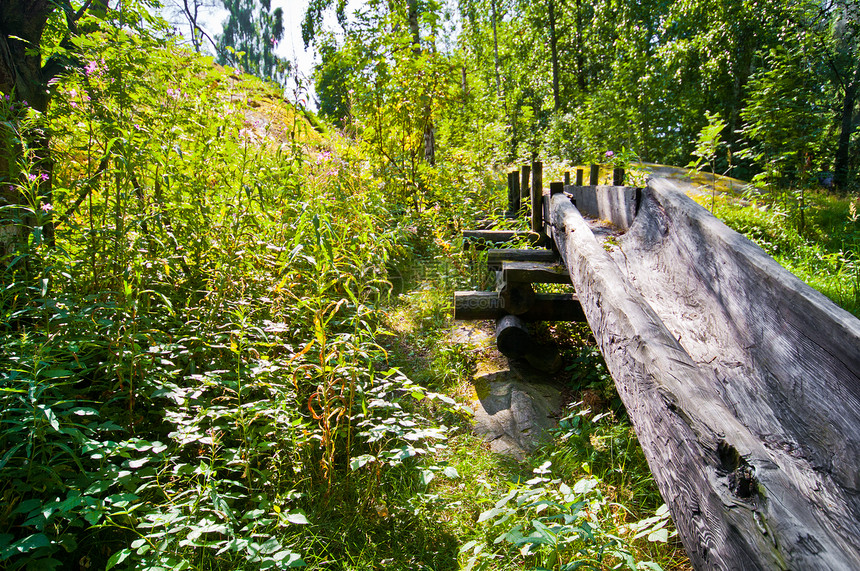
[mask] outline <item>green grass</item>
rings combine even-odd
[[[860,224],[857,217],[857,202],[851,198],[837,197],[822,193],[807,194],[803,232],[799,232],[799,215],[797,209],[788,208],[785,202],[760,199],[754,203],[744,203],[728,197],[718,197],[714,213],[729,226],[748,237],[788,270],[812,287],[823,293],[837,304],[856,316],[860,316]]]

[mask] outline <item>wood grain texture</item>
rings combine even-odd
[[[550,262],[558,262],[559,258],[554,252],[546,250],[534,249],[525,249],[502,248],[498,249],[489,249],[487,252],[487,259],[488,269],[492,271],[501,270],[503,261],[511,261]]]
[[[549,321],[569,321],[584,322],[585,318],[580,303],[574,294],[536,294],[534,302],[529,309],[518,317],[526,322]],[[500,299],[500,294],[496,292],[483,292],[459,291],[454,293],[454,311],[453,318],[459,320],[497,319],[508,313],[504,306],[504,301]]]
[[[602,220],[608,221],[621,230],[625,231],[629,229],[635,218],[638,207],[640,190],[635,187],[613,186],[599,185],[601,186],[566,186],[563,190],[571,195],[577,208],[583,215]]]
[[[860,322],[800,282],[752,244],[723,225],[667,182],[650,182],[634,222],[610,254],[594,236],[577,210],[563,194],[553,197],[551,207],[555,239],[590,324],[635,427],[662,495],[669,505],[683,543],[697,569],[860,569],[860,506],[858,502],[858,461],[860,430],[860,403],[857,373],[860,369]]]
[[[563,264],[557,263],[518,261],[503,261],[501,273],[502,272],[505,283],[548,283],[569,284],[570,282],[566,268]]]
[[[464,248],[470,247],[477,250],[488,249],[490,244],[495,245],[504,243],[519,239],[526,239],[530,245],[538,245],[542,243],[544,238],[542,235],[525,231],[482,230],[463,230]]]

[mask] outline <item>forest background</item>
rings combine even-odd
[[[295,70],[275,50],[284,35],[284,11],[267,1],[224,0],[229,15],[220,34],[207,35],[194,24],[206,3],[182,0],[192,44],[182,46],[149,0],[5,0],[0,6],[0,234],[2,275],[0,343],[0,564],[10,569],[208,569],[313,567],[342,569],[681,568],[687,565],[629,425],[587,332],[558,329],[566,340],[567,388],[576,396],[552,443],[524,464],[504,463],[470,436],[465,397],[477,354],[447,340],[449,291],[487,285],[476,253],[462,253],[459,230],[503,207],[502,172],[514,164],[543,159],[549,177],[580,164],[635,167],[640,162],[666,163],[733,175],[751,183],[707,205],[803,278],[855,314],[860,306],[860,268],[856,194],[860,8],[855,1],[488,1],[370,0],[349,15],[345,1],[310,0],[301,33],[321,58],[313,74],[319,115],[308,110],[307,82],[285,83]]]

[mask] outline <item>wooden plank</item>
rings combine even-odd
[[[542,238],[540,235],[525,231],[476,230],[463,230],[464,243],[464,247],[471,247],[475,249],[487,249],[489,244],[501,244],[519,239],[527,240],[530,245],[534,246],[542,243]]]
[[[567,269],[563,264],[539,262],[513,261],[506,261],[502,263],[502,271],[505,282],[510,283],[522,282],[523,283],[552,283],[569,284],[570,280]]]
[[[593,164],[590,167],[590,171],[589,186],[597,186],[599,183],[599,165]]]
[[[595,237],[576,208],[562,194],[552,198],[551,209],[555,238],[588,320],[634,426],[663,497],[669,505],[680,536],[696,569],[860,569],[860,352],[860,323],[779,267],[759,249],[724,226],[681,193],[651,182],[634,224],[611,255]]]
[[[518,261],[535,262],[558,263],[560,259],[557,254],[551,251],[539,249],[489,249],[487,252],[487,258],[488,270],[493,271],[501,270],[503,261]]]
[[[535,302],[528,311],[517,316],[527,322],[548,321],[570,321],[583,322],[585,318],[578,300],[574,294],[536,294]],[[453,318],[460,320],[472,320],[497,319],[507,314],[497,292],[484,292],[456,291],[454,295],[454,303]]]

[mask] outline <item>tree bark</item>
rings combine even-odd
[[[49,16],[56,7],[50,0],[4,0],[0,7],[0,92],[9,97],[10,104],[14,104],[21,114],[26,106],[43,113],[47,108],[49,100],[46,75],[38,48]],[[25,202],[20,190],[20,161],[24,149],[16,138],[27,133],[12,133],[8,125],[1,125],[0,132],[3,142],[0,158],[0,205],[16,205]],[[33,220],[21,220],[19,215],[13,215],[0,221],[0,255],[11,254],[24,239],[27,225],[32,225]],[[34,139],[26,145],[35,152],[33,169],[50,176],[49,141],[46,135],[33,133]],[[35,184],[43,186],[39,194],[50,195],[49,181],[43,181],[40,175]],[[49,223],[45,228],[45,235],[50,240],[53,234]]]
[[[841,114],[841,127],[834,162],[834,186],[843,193],[847,188],[850,171],[850,142],[853,129],[853,119],[857,98],[858,84],[860,84],[860,66],[858,66],[851,81],[845,85]]]
[[[559,68],[556,26],[555,0],[549,0],[548,5],[548,12],[550,35],[550,43],[551,55],[554,110],[558,111],[561,106],[560,91]]]
[[[497,17],[496,0],[491,0],[491,13],[493,34],[494,54],[494,63],[497,97],[501,97],[500,76],[500,70],[498,50],[497,29]]]

